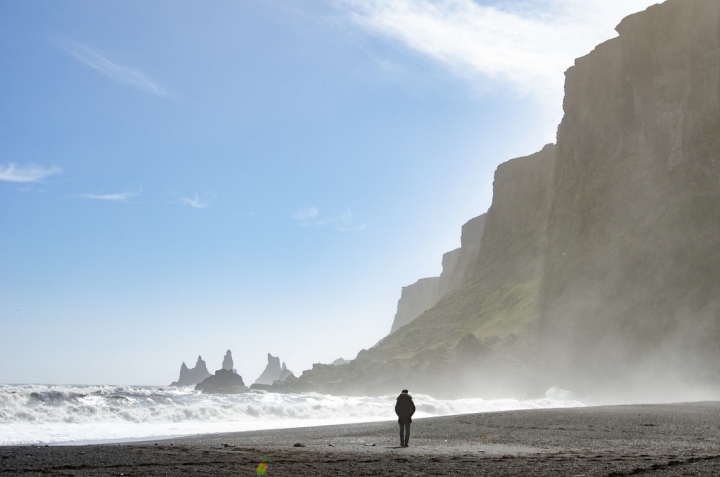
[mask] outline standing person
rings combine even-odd
[[[395,411],[398,416],[398,420],[400,427],[400,447],[408,447],[408,443],[410,435],[410,425],[412,422],[412,416],[415,412],[416,409],[412,398],[407,389],[404,389],[398,397],[396,402]]]

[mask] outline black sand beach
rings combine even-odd
[[[152,442],[79,446],[34,446],[0,447],[0,475],[164,476],[179,475],[204,476],[231,476],[256,475],[258,462],[270,462],[267,476],[476,475],[501,476],[619,476],[640,475],[663,476],[720,476],[720,402],[661,405],[612,406],[575,409],[519,411],[479,414],[415,420],[409,448],[397,448],[397,425],[391,422],[209,435]]]

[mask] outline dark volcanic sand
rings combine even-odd
[[[211,435],[144,443],[43,447],[0,447],[0,475],[167,476],[253,476],[260,458],[273,461],[267,476],[363,476],[386,475],[417,476],[433,475],[544,476],[720,476],[720,402],[664,405],[620,406],[577,409],[520,411],[467,415],[416,420],[412,426],[411,448],[397,448],[397,423],[377,423]],[[300,442],[306,447],[292,447]]]

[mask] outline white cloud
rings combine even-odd
[[[191,207],[201,209],[209,206],[212,201],[216,198],[216,194],[212,193],[208,193],[202,194],[195,193],[192,198],[179,198],[177,201],[180,203],[191,206]]]
[[[366,224],[355,224],[352,211],[348,209],[340,215],[333,217],[323,217],[320,212],[316,207],[308,207],[300,210],[292,216],[301,226],[334,226],[339,231],[343,232],[356,231],[360,231],[366,228]]]
[[[293,217],[297,220],[303,222],[309,221],[313,220],[317,218],[319,214],[319,210],[314,207],[309,207],[302,209],[295,213]]]
[[[63,37],[52,42],[58,47],[63,50],[87,66],[105,75],[115,81],[122,84],[133,87],[161,96],[168,96],[169,93],[141,71],[133,68],[116,63],[100,53],[87,46],[75,41]]]
[[[126,192],[106,194],[85,194],[75,195],[77,197],[95,200],[113,201],[122,202],[128,202],[128,200],[132,198],[137,197],[141,194],[142,190],[142,185],[135,190],[126,191]]]
[[[14,182],[21,183],[40,182],[44,180],[45,178],[62,173],[62,169],[56,166],[46,167],[34,165],[18,166],[13,163],[10,163],[5,166],[0,166],[0,181]]]
[[[516,94],[546,98],[555,101],[562,95],[565,70],[572,65],[575,58],[586,54],[599,43],[616,35],[613,28],[625,16],[657,2],[652,0],[571,0],[497,1],[492,5],[482,5],[472,0],[337,0],[333,3],[347,14],[353,23],[371,33],[401,44],[406,48],[431,59],[483,88],[508,88]]]

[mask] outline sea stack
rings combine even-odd
[[[282,373],[282,370],[279,357],[275,357],[268,353],[267,357],[268,363],[265,369],[255,382],[255,384],[259,384],[272,385],[275,381],[279,379]]]
[[[230,350],[227,350],[226,354],[223,360],[222,367],[222,369],[230,371],[235,371],[234,369],[234,365],[232,355]]]
[[[281,381],[281,382],[285,381],[288,377],[293,376],[294,376],[294,373],[288,369],[287,368],[285,363],[283,361],[282,365],[282,369],[277,381]]]
[[[171,383],[171,386],[193,386],[212,375],[207,369],[205,361],[199,355],[197,362],[194,368],[188,368],[184,362],[182,364],[178,381]]]
[[[196,385],[195,389],[208,394],[239,394],[248,392],[249,388],[244,383],[242,378],[233,367],[233,362],[231,352],[229,349],[224,358],[222,368],[216,371],[214,375],[208,377]]]
[[[232,371],[224,369],[220,369],[213,375],[196,385],[195,389],[207,394],[240,394],[248,392],[250,390],[244,384],[242,377],[236,373]]]

